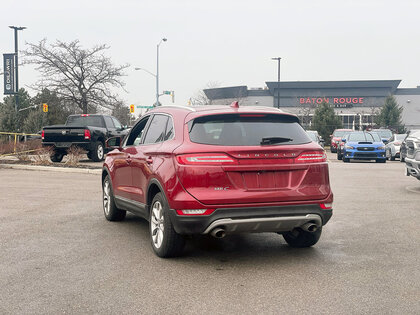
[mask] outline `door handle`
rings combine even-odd
[[[129,154],[126,159],[126,161],[129,165],[132,161],[131,157]]]

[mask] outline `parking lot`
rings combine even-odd
[[[365,162],[344,163],[336,160],[335,155],[329,153],[330,177],[335,198],[333,218],[325,227],[320,242],[312,248],[294,249],[288,247],[281,236],[274,234],[251,234],[228,236],[222,239],[215,239],[206,236],[189,239],[183,258],[159,259],[151,251],[147,222],[130,214],[124,222],[112,223],[105,220],[102,213],[100,175],[0,169],[0,242],[1,246],[0,273],[0,314],[110,313],[187,314],[207,313],[322,314],[420,314],[420,181],[404,176],[404,164],[398,161],[381,164]]]

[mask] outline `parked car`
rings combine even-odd
[[[337,147],[342,137],[347,133],[353,131],[352,129],[336,129],[330,137],[331,137],[330,151],[333,153],[336,153],[337,151]]]
[[[110,221],[123,220],[127,210],[149,221],[149,228],[152,250],[160,257],[176,256],[182,253],[186,235],[210,234],[218,239],[228,234],[247,232],[271,232],[282,234],[286,242],[293,247],[308,247],[317,243],[321,235],[322,228],[331,217],[333,196],[329,182],[328,167],[325,151],[312,141],[301,126],[297,117],[274,108],[254,107],[240,107],[236,101],[230,106],[193,107],[160,106],[150,111],[137,122],[121,144],[118,137],[107,140],[116,149],[107,154],[103,167],[102,179],[103,193],[103,207],[105,218]]]
[[[311,139],[313,141],[317,143],[323,148],[324,148],[325,142],[323,138],[318,134],[318,131],[308,130],[306,132]]]
[[[406,139],[406,143],[407,151],[405,159],[406,173],[407,176],[412,176],[420,180],[420,131],[412,132],[408,138]]]
[[[387,144],[389,139],[391,138],[393,134],[391,130],[387,129],[383,129],[381,128],[379,129],[372,129],[371,132],[376,132],[380,137],[384,144]]]
[[[114,117],[106,115],[94,114],[84,114],[80,115],[71,115],[68,117],[65,125],[44,126],[41,134],[43,146],[52,148],[51,160],[54,162],[61,162],[67,151],[72,146],[77,146],[87,151],[88,158],[94,161],[102,161],[106,152],[105,142],[108,138],[117,136],[122,138],[128,133],[118,120]]]
[[[358,131],[349,133],[342,141],[344,142],[343,153],[342,157],[343,162],[348,162],[352,159],[367,160],[375,160],[376,162],[385,163],[386,161],[385,152],[385,148],[384,144],[378,134],[374,132],[368,132]]]
[[[402,142],[408,134],[394,134],[389,140],[388,138],[388,142],[385,147],[387,160],[389,160],[393,161],[397,158],[400,158],[400,147]]]
[[[405,162],[405,158],[407,154],[407,149],[406,142],[409,137],[413,134],[420,131],[420,130],[416,130],[412,129],[414,130],[409,130],[407,133],[407,135],[402,142],[400,148],[400,162]]]
[[[337,145],[337,158],[338,160],[342,160],[343,154],[343,148],[345,144],[345,140],[348,134],[347,132],[340,140],[338,144]]]

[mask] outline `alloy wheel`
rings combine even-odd
[[[151,218],[151,234],[154,246],[157,248],[160,248],[162,244],[164,235],[164,224],[163,209],[162,205],[160,201],[156,201],[153,205],[152,209]]]
[[[111,206],[110,200],[111,196],[110,189],[110,185],[108,180],[106,180],[104,181],[103,192],[103,204],[104,210],[106,215],[109,215],[110,209],[110,204]]]
[[[99,159],[102,159],[104,154],[104,149],[102,145],[98,145],[97,151],[97,155]]]

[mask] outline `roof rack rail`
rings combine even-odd
[[[154,109],[159,107],[160,108],[177,108],[189,110],[195,112],[196,110],[196,109],[190,106],[176,105],[162,105],[152,108]]]

